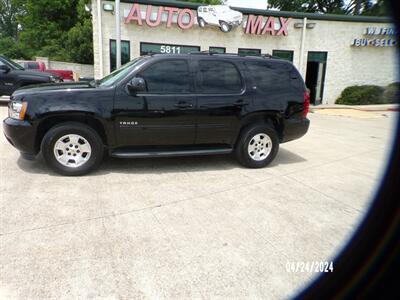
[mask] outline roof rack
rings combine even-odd
[[[204,50],[205,51],[197,52],[191,52],[188,54],[193,55],[228,55],[244,57],[258,57],[276,59],[280,59],[280,57],[274,56],[270,54],[252,55],[246,55],[235,53],[223,53],[214,51]]]
[[[263,54],[261,55],[263,58],[278,59],[283,59],[280,57],[269,54]]]
[[[150,51],[149,51],[146,53],[146,55],[153,56],[159,53],[156,52]]]
[[[281,58],[270,54],[252,55],[246,55],[235,53],[223,53],[214,51],[204,50],[205,51],[195,52],[190,52],[187,54],[192,55],[226,55],[244,57],[259,57],[267,59],[283,59]],[[160,53],[149,51],[146,55],[152,56],[160,54]]]
[[[234,55],[238,56],[238,54],[236,53],[222,53],[214,51],[204,50],[205,51],[195,52],[191,52],[187,54],[194,55]]]

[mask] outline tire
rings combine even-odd
[[[220,27],[221,31],[226,32],[227,32],[231,31],[232,27],[232,26],[227,23],[223,21],[220,21]]]
[[[42,141],[41,146],[42,154],[48,166],[61,175],[70,176],[78,176],[86,174],[95,169],[102,161],[104,153],[104,146],[100,137],[96,131],[90,127],[82,123],[74,122],[67,122],[55,126],[46,133]]]
[[[244,166],[250,168],[263,168],[272,162],[276,156],[279,149],[279,141],[277,133],[273,128],[266,124],[258,124],[245,128],[241,133],[237,142],[235,152],[237,160]]]
[[[198,23],[199,27],[204,28],[206,25],[207,24],[204,19],[200,17],[199,19],[198,17]]]

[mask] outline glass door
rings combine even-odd
[[[325,77],[327,60],[327,52],[323,52],[309,51],[308,54],[307,62],[306,81],[306,85],[309,90],[310,88],[310,102],[315,105],[321,104],[323,99],[323,94]]]

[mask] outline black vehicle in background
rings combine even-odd
[[[47,163],[56,171],[65,175],[83,175],[99,165],[106,149],[111,156],[123,158],[225,154],[234,153],[241,164],[252,169],[267,166],[277,155],[279,144],[302,137],[308,131],[309,121],[306,117],[309,107],[309,97],[303,79],[293,65],[286,61],[264,57],[242,57],[237,55],[202,53],[182,55],[150,55],[137,58],[101,80],[88,83],[79,83],[22,88],[14,93],[9,104],[9,118],[4,120],[3,129],[8,140],[26,157],[33,157],[41,151]]]
[[[29,85],[45,83],[60,82],[60,78],[50,73],[30,71],[25,70],[22,66],[15,62],[5,57],[0,55],[0,96],[5,95],[10,95],[16,90],[21,87]]]

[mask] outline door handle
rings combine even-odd
[[[175,104],[174,105],[174,106],[180,109],[185,109],[194,107],[193,106],[193,104],[186,102],[179,102]]]
[[[241,99],[239,100],[238,100],[235,102],[234,103],[235,106],[244,106],[249,104],[250,103]]]

